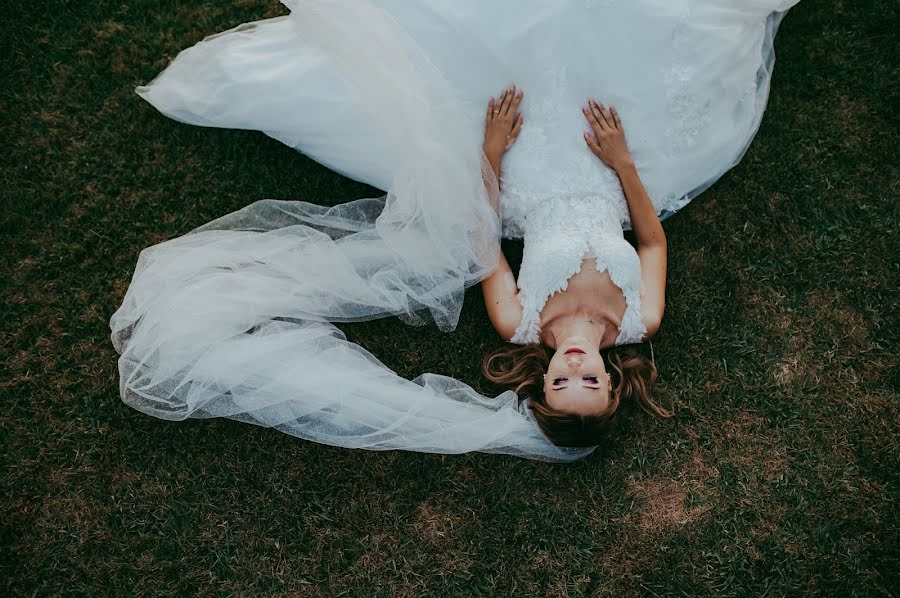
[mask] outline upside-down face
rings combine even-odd
[[[609,407],[612,384],[598,347],[592,346],[587,339],[572,338],[558,347],[549,364],[544,383],[544,389],[547,405],[557,411],[587,416],[601,414]]]

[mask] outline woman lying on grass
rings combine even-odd
[[[586,145],[600,162],[595,167],[612,169],[618,180],[589,194],[563,195],[522,211],[518,225],[524,230],[525,246],[518,282],[502,252],[497,270],[481,284],[490,320],[500,336],[523,347],[496,351],[485,358],[483,371],[490,381],[510,386],[518,395],[530,397],[530,408],[544,433],[557,445],[583,447],[598,444],[614,425],[621,401],[632,401],[649,413],[666,418],[673,414],[653,401],[650,394],[657,375],[655,364],[628,345],[653,337],[663,317],[666,277],[666,238],[657,213],[642,183],[629,150],[620,118],[615,108],[590,99],[582,109],[591,131],[583,133]],[[524,121],[519,109],[524,95],[513,86],[487,105],[484,151],[499,180],[501,159],[516,141]],[[637,242],[637,251],[623,238],[621,202],[625,201]],[[500,189],[504,210],[517,196],[507,200]]]

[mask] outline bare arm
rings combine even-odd
[[[585,133],[585,140],[593,153],[617,173],[627,201],[632,225],[638,245],[643,291],[641,299],[641,312],[648,336],[653,336],[658,329],[664,312],[667,259],[667,244],[663,228],[638,173],[626,142],[622,125],[614,106],[608,109],[592,99],[583,110],[594,134]]]
[[[500,164],[503,156],[518,136],[523,120],[522,116],[517,110],[524,94],[513,87],[504,91],[498,101],[491,98],[488,104],[486,116],[484,151],[498,181],[500,177]],[[491,323],[504,340],[509,340],[513,335],[521,320],[522,310],[515,278],[506,258],[501,249],[498,265],[495,271],[481,282],[485,303]]]

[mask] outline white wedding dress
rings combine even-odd
[[[455,328],[464,290],[488,275],[496,264],[499,236],[534,238],[550,248],[553,231],[581,243],[572,230],[591,234],[593,217],[613,239],[629,227],[627,207],[616,177],[589,153],[580,134],[586,128],[580,107],[589,96],[618,107],[640,173],[662,218],[679,209],[740,160],[756,132],[765,107],[774,57],[773,39],[782,15],[797,0],[494,0],[286,0],[291,15],[247,24],[210,37],[187,50],[139,94],[167,116],[192,124],[261,130],[346,175],[385,190],[388,195],[327,208],[299,201],[262,200],[141,253],[129,291],[110,323],[119,359],[122,400],[139,410],[166,419],[224,416],[271,427],[311,440],[346,447],[455,453],[473,450],[568,462],[592,450],[555,448],[538,430],[526,406],[511,392],[488,399],[456,379],[429,373],[409,382],[395,374],[329,324],[396,315],[415,325],[432,319],[443,331]],[[525,127],[503,164],[501,196],[480,151],[486,98],[511,81],[525,90]],[[521,332],[535,334],[534,321]]]

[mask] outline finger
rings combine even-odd
[[[518,114],[515,119],[513,128],[507,138],[506,149],[510,148],[516,140],[520,132],[523,121],[523,114]]]
[[[622,126],[621,121],[617,112],[614,106],[611,106],[610,109],[614,122],[615,127],[621,130]]]
[[[607,107],[600,103],[598,103],[598,108],[599,108],[608,128],[613,131],[614,127],[614,120],[611,113]]]
[[[600,124],[600,128],[605,132],[609,132],[612,128],[603,111],[603,104],[595,100],[591,100],[591,109]]]
[[[494,98],[492,97],[488,101],[486,117],[487,122],[491,122],[493,118],[494,104]]]
[[[593,99],[588,101],[587,110],[588,119],[591,124],[595,134],[599,137],[604,131],[604,122],[602,116],[597,108]]]
[[[599,136],[602,132],[602,128],[593,111],[589,105],[582,108],[584,114],[594,133]]]
[[[515,86],[513,86],[505,93],[503,104],[501,108],[501,116],[505,116],[508,114],[512,99],[515,93]]]
[[[503,114],[503,116],[510,116],[514,118],[516,114],[512,106],[513,103],[516,99],[518,92],[515,85],[509,88],[509,96],[506,100],[506,110]]]
[[[510,136],[514,141],[518,137],[521,127],[523,123],[524,115],[519,113],[516,118],[515,123],[511,132]]]
[[[518,116],[518,108],[522,100],[524,95],[523,91],[519,90],[517,94],[514,96],[511,107],[511,111]]]
[[[594,115],[600,125],[601,129],[605,131],[612,128],[609,123],[606,119],[603,110],[603,105],[598,102],[591,100],[591,108]]]
[[[596,139],[592,134],[588,132],[584,132],[584,138],[589,148],[594,154],[599,156],[600,147]]]
[[[609,107],[604,107],[601,103],[600,108],[603,115],[608,125],[611,129],[615,129],[615,121]]]

